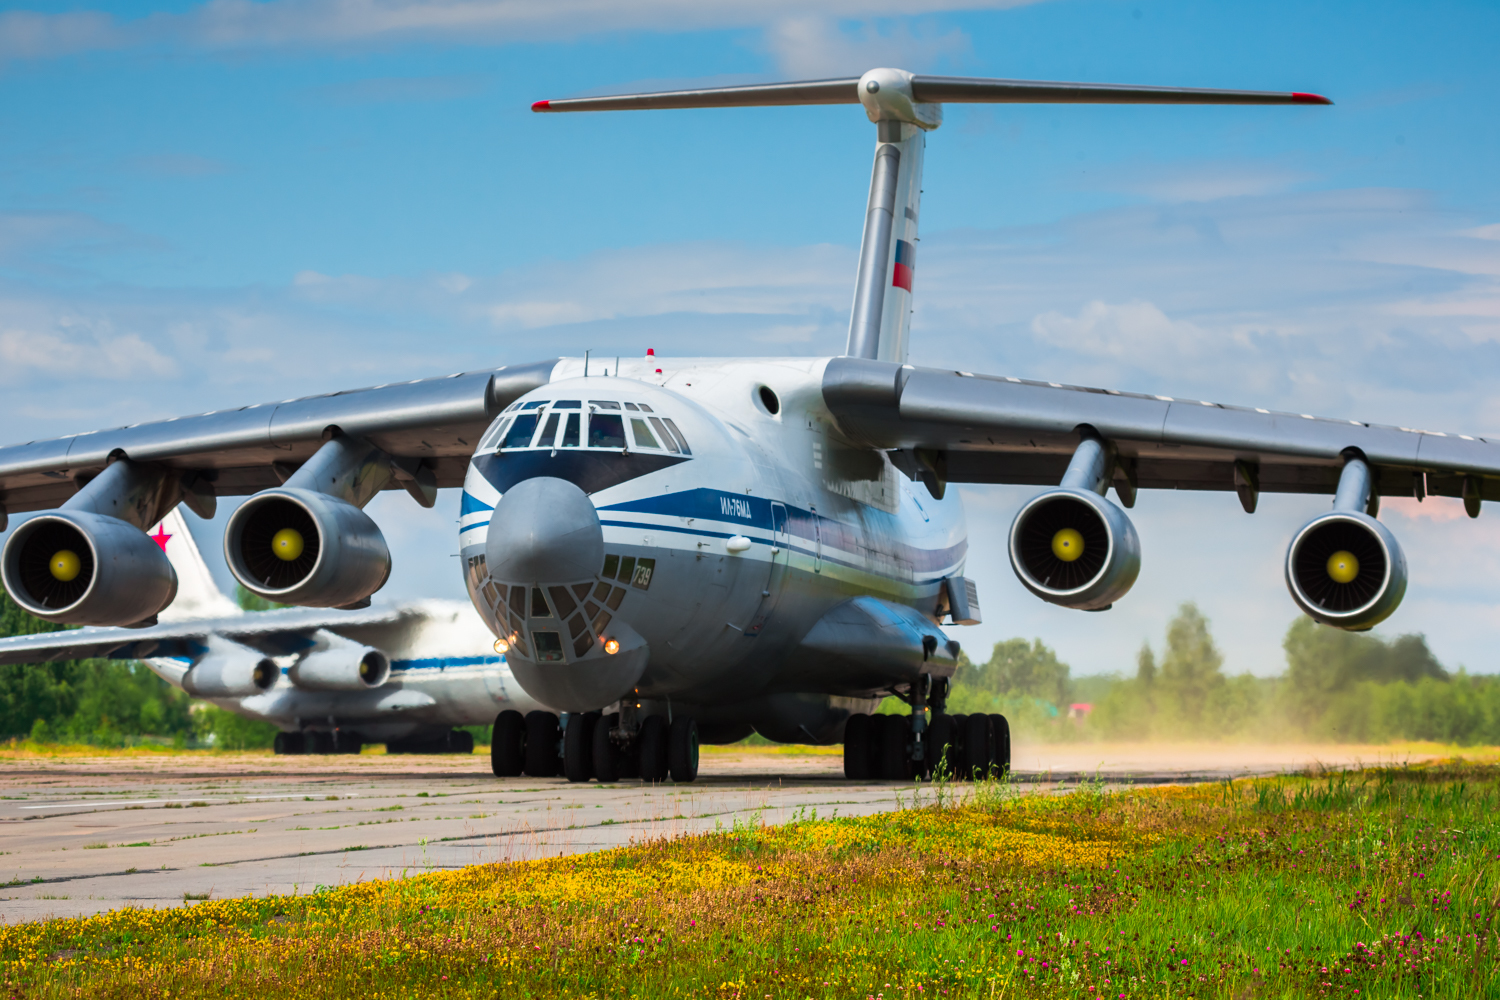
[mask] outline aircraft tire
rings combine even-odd
[[[642,781],[648,783],[658,783],[666,780],[668,776],[668,731],[666,720],[660,716],[648,716],[641,724],[637,742],[640,756],[639,775]]]
[[[612,713],[602,717],[595,723],[592,733],[592,761],[594,777],[600,783],[616,783],[623,776],[624,766],[624,756],[621,750],[610,738],[610,733],[619,723],[619,713]]]
[[[299,755],[305,752],[303,734],[299,732],[280,732],[274,737],[273,750],[276,755]]]
[[[879,764],[879,777],[885,780],[909,780],[912,775],[912,762],[910,758],[908,738],[910,733],[910,720],[908,716],[878,715],[873,718],[879,725],[877,732],[877,748]]]
[[[1011,747],[1009,723],[1004,715],[993,714],[989,716],[993,741],[992,774],[997,778],[1009,774],[1011,763]]]
[[[593,776],[593,733],[598,717],[596,712],[571,715],[563,735],[564,750],[563,759],[563,773],[569,782],[580,783],[589,781]]]
[[[331,754],[335,752],[334,739],[333,734],[328,732],[313,731],[305,734],[305,744],[307,753],[319,755]]]
[[[491,747],[492,772],[498,777],[514,777],[522,774],[525,760],[526,730],[524,717],[517,710],[506,710],[498,715],[492,730]]]
[[[454,730],[447,735],[447,748],[448,752],[457,754],[472,755],[474,748],[474,739],[473,734],[466,731]]]
[[[844,739],[844,771],[846,779],[854,781],[869,781],[873,776],[871,764],[872,752],[872,717],[863,713],[851,715],[845,724]]]
[[[680,716],[672,721],[668,735],[668,769],[671,779],[676,783],[689,783],[695,781],[698,774],[699,762],[699,735],[696,721],[690,717]]]
[[[334,733],[335,748],[333,752],[348,755],[357,755],[362,752],[364,743],[363,738],[355,734]]]
[[[950,773],[952,778],[956,780],[967,780],[968,776],[966,772],[966,741],[968,716],[963,714],[950,716],[952,723],[952,741],[950,753]]]
[[[966,717],[964,738],[964,778],[968,780],[979,780],[988,775],[990,768],[992,743],[990,722],[988,716],[977,713]]]
[[[559,719],[552,713],[538,710],[528,713],[525,718],[526,730],[525,760],[524,773],[530,777],[556,777],[558,766],[557,746],[559,735]]]
[[[956,757],[956,745],[954,717],[943,713],[937,713],[933,718],[926,732],[927,750],[930,777],[936,778],[940,775],[951,780],[957,772]]]

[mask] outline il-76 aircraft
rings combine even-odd
[[[146,636],[178,586],[169,563],[144,531],[180,502],[210,517],[217,495],[252,494],[226,522],[228,567],[248,589],[278,603],[358,609],[386,582],[392,563],[380,530],[362,509],[379,490],[400,488],[430,507],[439,488],[463,486],[459,542],[468,593],[529,696],[564,713],[501,714],[495,725],[496,772],[551,774],[560,754],[569,779],[694,780],[699,742],[733,742],[754,730],[775,741],[843,742],[848,776],[905,779],[943,765],[963,772],[1006,766],[1010,738],[1001,717],[949,717],[943,708],[959,647],[942,628],[980,620],[956,482],[1038,486],[1011,525],[1007,554],[1018,579],[1040,600],[1092,612],[1124,600],[1139,572],[1141,547],[1126,511],[1149,488],[1233,492],[1248,513],[1262,491],[1332,494],[1332,506],[1288,540],[1285,579],[1296,606],[1330,627],[1366,630],[1396,610],[1408,581],[1397,539],[1376,519],[1380,496],[1461,496],[1471,516],[1500,495],[1500,448],[1478,437],[906,364],[925,148],[947,102],[1286,105],[1311,114],[1318,95],[937,77],[879,68],[855,78],[537,102],[538,113],[820,104],[861,105],[877,138],[845,354],[821,358],[559,359],[227,410],[0,449],[0,500],[10,512],[50,509],[12,530],[0,570],[9,593],[31,613],[56,622],[140,626]],[[912,708],[906,716],[868,714],[891,694]]]

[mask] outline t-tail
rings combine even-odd
[[[158,615],[162,622],[224,617],[242,614],[242,609],[219,589],[179,508],[173,508],[149,535],[164,551],[176,574],[178,583],[176,598]]]
[[[905,364],[915,275],[925,134],[941,126],[943,103],[1057,103],[1271,105],[1327,105],[1331,101],[1310,93],[1199,89],[924,76],[893,68],[870,69],[862,77],[544,101],[533,103],[533,112],[547,112],[837,104],[861,104],[878,133],[845,355]]]

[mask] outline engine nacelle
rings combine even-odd
[[[225,528],[225,556],[233,576],[250,591],[272,601],[312,607],[344,607],[360,604],[385,584],[392,565],[387,544],[375,522],[359,508],[338,498],[305,489],[283,487],[257,493],[236,510]]]
[[[1337,510],[1313,519],[1294,536],[1287,553],[1285,572],[1287,585],[1296,603],[1307,615],[1324,624],[1352,631],[1365,631],[1392,615],[1404,596],[1408,579],[1404,555],[1392,533],[1373,517],[1359,511]]]
[[[245,697],[261,693],[272,688],[281,671],[272,660],[255,650],[224,639],[215,639],[210,642],[209,652],[192,667],[183,678],[182,687],[190,695],[207,698],[224,698]]]
[[[175,598],[178,584],[176,575],[162,548],[136,526],[111,516],[88,511],[64,509],[30,518],[13,530],[0,557],[0,576],[8,593],[25,611],[41,619],[61,624],[118,626],[148,623]]]
[[[288,676],[298,688],[314,691],[343,692],[370,690],[384,685],[389,677],[390,670],[389,661],[385,654],[368,646],[346,641],[338,641],[331,645],[307,654],[289,669]]]
[[[1046,492],[1030,500],[1017,515],[1010,531],[1009,552],[1014,572],[1028,590],[1050,603],[1081,610],[1103,610],[1125,595],[1134,583],[1140,570],[1140,545],[1133,524],[1119,508],[1093,491],[1063,488]]]

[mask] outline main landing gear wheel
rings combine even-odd
[[[559,721],[556,715],[538,710],[527,714],[525,718],[526,729],[525,762],[524,771],[528,777],[554,777],[558,770],[558,759]]]
[[[1003,715],[993,714],[989,716],[991,727],[993,753],[992,758],[992,774],[998,778],[1009,774],[1011,765],[1011,745],[1008,721]]]
[[[910,722],[908,717],[892,715],[876,715],[873,720],[878,723],[877,736],[877,748],[879,767],[879,775],[882,779],[904,781],[912,778],[912,765],[909,740],[910,732]]]
[[[976,713],[967,717],[964,726],[964,764],[962,777],[966,780],[980,780],[989,774],[991,759],[991,739],[989,718],[985,715]]]
[[[492,772],[499,777],[512,777],[521,775],[524,771],[526,739],[526,726],[524,718],[517,710],[506,710],[498,715],[492,730],[491,747]]]
[[[563,772],[568,781],[576,783],[587,782],[593,775],[593,731],[599,717],[598,713],[572,714],[564,731]]]
[[[610,732],[619,725],[619,713],[612,713],[599,719],[593,727],[591,737],[592,761],[594,777],[601,783],[611,783],[619,781],[624,775],[625,769],[624,754],[610,737]]]
[[[864,714],[852,714],[846,722],[844,736],[844,772],[847,779],[858,781],[870,780],[874,775],[871,765],[872,747],[872,717]]]
[[[668,770],[673,781],[677,783],[690,783],[697,778],[699,763],[699,740],[697,724],[692,718],[678,717],[671,723],[668,735]]]
[[[952,779],[957,773],[957,744],[954,717],[943,713],[935,713],[927,732],[927,746],[932,776]]]
[[[303,734],[299,732],[278,732],[274,738],[273,747],[274,753],[278,755],[300,755],[305,752]]]
[[[668,733],[666,720],[659,716],[648,716],[641,724],[638,737],[639,759],[639,774],[642,781],[649,783],[658,783],[666,780],[668,776]]]

